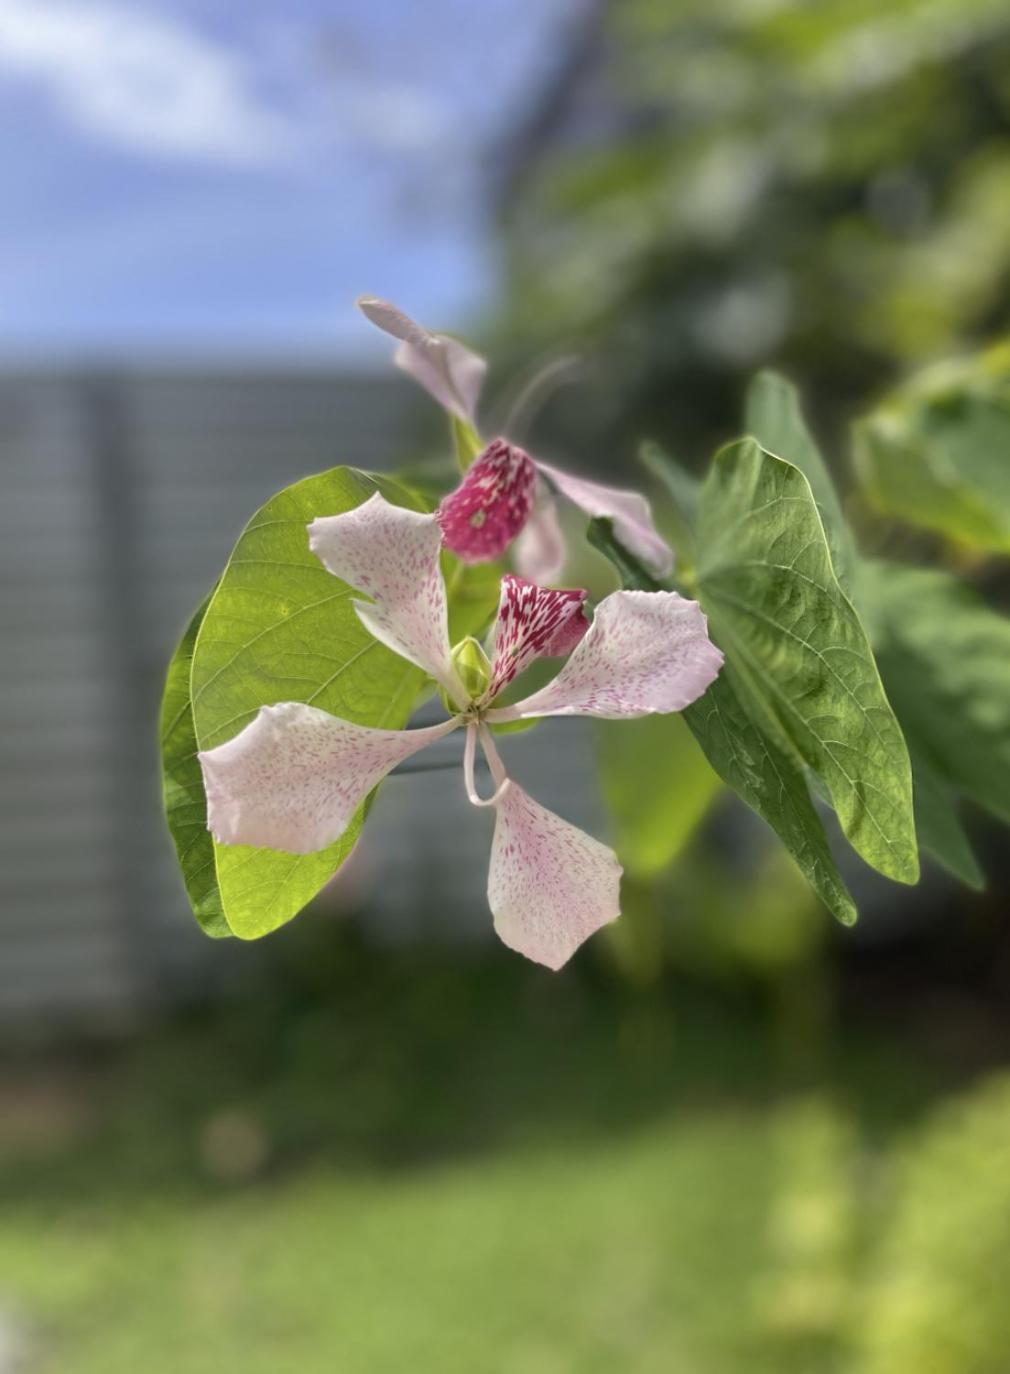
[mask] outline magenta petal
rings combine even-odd
[[[499,608],[495,629],[491,680],[485,700],[491,701],[538,656],[566,656],[590,629],[583,608],[588,593],[584,590],[557,590],[544,588],[511,574],[502,577]]]
[[[534,801],[523,789],[511,782],[496,805],[496,822],[489,871],[488,898],[498,935],[506,945],[533,960],[555,970],[563,966],[579,946],[600,927],[619,916],[619,883],[622,870],[614,852]]]
[[[698,698],[718,674],[724,657],[708,637],[707,621],[698,604],[672,592],[619,591],[608,596],[597,606],[592,625],[557,676],[544,688],[511,707],[493,708],[487,715],[492,722],[539,716],[578,715],[615,718],[679,711]]]
[[[466,698],[451,662],[446,594],[440,566],[441,532],[436,517],[392,505],[376,492],[367,502],[341,515],[317,518],[308,527],[310,548],[329,571],[372,599],[369,603],[353,603],[361,622],[380,641],[427,672],[459,702]]]
[[[491,561],[500,556],[526,523],[532,509],[537,469],[524,451],[499,438],[493,441],[475,461],[459,486],[441,502],[438,517],[445,545],[467,563]]]
[[[234,739],[199,755],[207,799],[209,829],[220,843],[259,846],[301,855],[323,849],[341,836],[366,796],[393,767],[457,727],[455,719],[425,730],[380,730],[357,725],[310,706],[291,702],[265,707]]]
[[[369,321],[401,342],[395,356],[395,363],[430,393],[446,410],[467,422],[473,421],[486,370],[486,361],[457,340],[428,331],[391,303],[376,297],[362,296],[357,301],[358,307]]]
[[[592,518],[608,518],[612,521],[615,536],[628,550],[639,558],[658,577],[666,577],[673,568],[673,552],[656,530],[649,503],[639,492],[615,488],[573,476],[558,468],[538,461],[537,465],[561,494]]]
[[[519,575],[542,586],[555,582],[561,575],[565,561],[565,542],[556,512],[556,504],[544,481],[538,478],[532,512],[513,545],[512,560]]]

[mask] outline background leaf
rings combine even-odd
[[[985,880],[958,813],[956,795],[928,760],[911,731],[906,729],[912,767],[916,825],[920,846],[954,877],[977,891],[985,887]]]
[[[866,576],[872,578],[878,617],[878,656],[895,708],[926,761],[948,785],[969,797],[1004,822],[1010,821],[1010,620],[991,610],[971,588],[940,571],[870,564]]]
[[[973,360],[931,369],[897,392],[854,428],[856,469],[870,499],[881,511],[944,535],[960,543],[987,552],[1010,554],[1010,345],[1004,345]]]
[[[190,689],[191,662],[198,631],[211,598],[209,595],[193,616],[170,662],[161,708],[160,735],[165,813],[191,907],[205,932],[216,939],[232,935],[225,917],[218,886],[213,841],[206,827],[206,802],[198,759]]]
[[[640,461],[661,483],[672,501],[672,534],[679,569],[693,565],[695,558],[694,529],[700,485],[697,479],[655,443],[648,442],[642,445],[639,453]]]
[[[368,635],[352,609],[350,587],[332,576],[310,552],[305,527],[313,518],[351,510],[377,490],[398,504],[417,504],[403,486],[350,469],[337,468],[288,487],[262,507],[242,533],[199,626],[192,658],[191,685],[194,731],[201,750],[213,747],[236,735],[262,706],[283,701],[302,701],[363,725],[397,728],[406,724],[424,675]],[[289,920],[314,896],[350,853],[360,828],[360,813],[342,838],[322,852],[301,857],[244,846],[213,846],[220,900],[229,927],[242,938],[257,938]]]
[[[734,689],[744,694],[747,713],[758,723],[772,722],[800,760],[823,779],[848,839],[870,865],[898,881],[915,882],[919,872],[912,803],[911,772],[905,741],[884,692],[867,637],[857,615],[835,578],[826,538],[806,477],[796,468],[766,452],[751,439],[721,449],[704,484],[699,507],[699,595],[717,641],[731,662]]]
[[[651,715],[633,721],[594,721],[602,794],[615,822],[615,849],[631,877],[646,878],[664,870],[687,843],[722,785],[679,715]]]

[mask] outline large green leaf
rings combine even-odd
[[[262,706],[283,701],[302,701],[364,725],[398,728],[406,723],[422,681],[422,673],[373,639],[360,624],[351,604],[352,589],[331,575],[309,551],[305,525],[314,518],[351,510],[377,490],[400,504],[416,504],[404,487],[351,469],[339,468],[304,480],[275,496],[254,516],[240,538],[197,630],[190,679],[195,737],[200,749],[212,748],[237,734]],[[289,920],[314,896],[350,853],[360,828],[360,813],[343,837],[320,854],[297,856],[243,846],[212,846],[221,906],[230,929],[242,938],[257,938]]]
[[[745,404],[745,426],[747,433],[755,437],[764,449],[799,468],[808,480],[829,541],[835,572],[842,586],[849,591],[855,558],[850,532],[842,512],[834,482],[817,444],[806,423],[796,388],[785,378],[771,371],[762,371],[754,377],[748,389]]]
[[[905,741],[886,697],[865,631],[835,577],[825,533],[806,478],[796,467],[764,451],[756,441],[747,439],[721,449],[701,490],[698,527],[698,592],[716,640],[729,659],[733,688],[742,695],[748,716],[823,780],[848,839],[869,864],[895,880],[914,883],[919,875],[910,768]]]
[[[753,719],[743,701],[750,697],[735,680],[732,664],[728,662],[701,698],[681,714],[717,774],[776,832],[797,865],[832,914],[848,925],[856,920],[857,910],[833,860],[822,823],[812,804],[806,778],[790,750],[783,748],[761,719]],[[654,591],[660,586],[612,537],[607,520],[591,522],[589,534],[591,542],[614,562],[625,588]]]
[[[232,933],[226,921],[218,887],[213,841],[206,827],[206,802],[198,759],[190,689],[191,662],[198,631],[209,603],[209,596],[194,614],[170,662],[162,703],[160,726],[164,806],[168,825],[191,906],[204,931],[215,938],[227,937]]]
[[[967,795],[1004,822],[1010,822],[1010,620],[991,610],[973,590],[944,572],[877,564],[870,567],[878,620],[878,658],[897,712],[927,762],[948,786]]]
[[[872,501],[885,512],[979,550],[1010,554],[1010,344],[968,362],[934,368],[885,401],[878,409],[854,428],[857,473]]]
[[[682,720],[676,715],[654,715],[631,721],[599,721],[595,723],[601,791],[615,823],[615,846],[624,866],[632,877],[649,877],[665,869],[687,843],[720,788],[720,781]]]

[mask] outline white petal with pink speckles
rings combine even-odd
[[[359,308],[371,323],[402,342],[394,355],[396,364],[411,376],[449,412],[468,423],[473,420],[486,370],[486,361],[457,340],[428,331],[391,303],[375,297],[362,296],[357,302]]]
[[[513,544],[512,557],[516,569],[521,576],[541,585],[553,583],[560,577],[565,561],[565,542],[558,519],[555,502],[542,479],[538,483],[533,509],[526,523]]]
[[[549,590],[509,573],[502,578],[499,606],[495,628],[491,679],[485,700],[490,702],[536,658],[542,656],[554,657],[570,654],[590,627],[582,608],[588,594],[583,590]]]
[[[612,520],[614,533],[619,541],[658,577],[667,577],[673,566],[673,552],[656,530],[648,500],[638,492],[616,488],[579,478],[553,466],[537,461],[537,466],[563,496],[592,518],[608,518]]]
[[[466,699],[451,662],[445,587],[440,568],[441,533],[436,517],[390,505],[377,492],[367,502],[342,515],[318,518],[308,526],[310,547],[328,570],[371,598],[371,603],[354,603],[360,620],[377,639],[423,669],[461,703]]]
[[[393,767],[457,727],[456,718],[429,729],[390,731],[359,726],[298,702],[265,707],[233,740],[199,755],[208,805],[208,827],[220,843],[253,845],[298,854],[321,850],[339,838],[370,791]]]
[[[496,805],[496,821],[489,872],[488,897],[497,933],[507,946],[550,968],[558,970],[590,935],[619,915],[619,883],[622,869],[613,851],[534,801],[513,782]]]
[[[547,686],[513,706],[489,710],[486,718],[493,722],[540,716],[579,715],[615,718],[679,711],[698,698],[717,675],[724,658],[708,638],[706,618],[698,604],[671,592],[618,591],[599,603],[590,629],[556,677]]]

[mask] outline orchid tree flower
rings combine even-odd
[[[456,729],[466,730],[463,766],[466,795],[475,806],[492,808],[496,815],[487,894],[496,930],[506,945],[553,969],[560,968],[587,937],[619,914],[619,861],[610,849],[541,806],[507,775],[488,727],[495,723],[554,716],[593,716],[611,719],[678,711],[698,698],[718,674],[723,655],[708,639],[706,618],[697,604],[673,592],[618,591],[600,601],[590,624],[583,590],[549,590],[510,574],[503,578],[489,657],[472,637],[449,647],[446,589],[440,568],[441,529],[438,518],[393,506],[378,494],[342,515],[315,519],[308,527],[310,547],[328,570],[370,599],[354,603],[359,618],[374,637],[421,669],[440,686],[450,718],[432,727],[397,730],[364,727],[305,704],[290,702],[264,707],[234,739],[200,754],[208,806],[208,827],[220,843],[250,845],[301,854],[323,849],[341,836],[370,792],[395,766]],[[499,704],[501,693],[539,656],[568,657],[549,684],[511,705]],[[473,772],[479,742],[495,788],[489,797],[479,796]]]
[[[496,437],[481,450],[458,488],[443,500],[438,511],[445,545],[468,564],[496,560],[515,539],[514,563],[520,573],[537,582],[551,583],[560,575],[565,555],[564,543],[552,493],[557,493],[592,518],[610,518],[616,538],[658,578],[668,577],[673,565],[673,552],[656,530],[648,500],[640,493],[590,481],[534,458],[504,437]],[[476,412],[487,362],[455,339],[426,330],[389,302],[364,295],[356,303],[368,320],[400,341],[393,360],[431,394],[448,413],[477,432]]]

